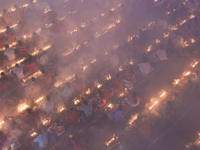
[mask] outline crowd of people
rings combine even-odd
[[[96,115],[102,112],[115,124],[123,121],[126,117],[129,111],[140,105],[142,95],[138,95],[137,87],[141,81],[148,77],[162,61],[166,61],[173,57],[183,57],[187,55],[197,58],[200,56],[198,51],[188,48],[185,41],[191,41],[191,37],[198,40],[199,31],[199,2],[196,0],[190,0],[184,3],[177,1],[161,0],[151,7],[161,10],[159,8],[165,9],[161,13],[158,20],[145,28],[140,29],[137,35],[128,40],[120,39],[120,45],[114,47],[115,51],[103,52],[100,47],[101,52],[96,53],[91,50],[92,45],[97,36],[95,21],[90,21],[88,29],[80,28],[80,34],[75,35],[76,43],[80,42],[73,53],[63,58],[63,51],[59,50],[64,39],[65,40],[74,46],[73,39],[65,39],[65,34],[66,26],[70,28],[74,27],[75,21],[70,22],[75,16],[71,17],[69,22],[59,18],[59,12],[54,7],[53,2],[43,1],[34,1],[30,0],[27,7],[22,7],[14,4],[14,11],[3,9],[2,17],[0,19],[0,25],[6,28],[1,30],[0,43],[0,63],[1,67],[0,90],[2,97],[3,104],[9,109],[14,109],[22,103],[26,103],[27,108],[16,111],[10,111],[11,116],[5,113],[1,126],[0,139],[0,145],[1,149],[34,149],[38,150],[49,149],[59,149],[60,143],[67,139],[68,147],[74,150],[90,149],[90,144],[85,135],[80,135],[79,129],[87,127],[96,122]],[[100,14],[98,19],[105,15],[109,19],[105,20],[112,24],[116,19],[120,19],[121,24],[117,26],[116,32],[110,33],[112,36],[120,33],[124,38],[130,31],[129,22],[131,11],[127,10],[126,7],[132,7],[133,1],[123,2],[119,0],[115,0],[108,2],[103,2],[101,6],[103,10],[107,10],[105,14]],[[87,56],[88,54],[95,55],[95,63],[90,64],[90,68],[85,71],[83,76],[81,71],[77,71],[70,81],[63,81],[69,73],[68,71],[73,71],[83,66],[83,62],[91,62],[91,58]],[[192,15],[196,15],[177,30],[173,28],[176,23]],[[143,124],[150,124],[144,116],[140,123],[141,134],[150,135],[150,130],[144,130]],[[167,114],[171,114],[171,109],[172,103],[168,101],[166,109]],[[159,40],[163,34],[170,32],[170,36],[161,41]],[[126,149],[120,142],[115,146],[119,149]],[[119,4],[115,13],[112,11],[113,4]],[[73,63],[74,69],[66,69],[70,67],[69,63]],[[199,78],[199,71],[196,69],[196,78]],[[84,43],[89,40],[89,46],[80,43]],[[173,14],[165,14],[168,9]],[[156,40],[156,45],[148,46]],[[61,87],[57,85],[62,78]],[[77,0],[77,4],[85,2]],[[92,2],[98,4],[102,2],[98,1]],[[64,5],[64,1],[57,4]],[[68,74],[62,74],[66,70]],[[72,9],[69,14],[73,14]],[[104,32],[108,34],[108,30]]]

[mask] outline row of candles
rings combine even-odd
[[[156,98],[152,98],[149,103],[148,102],[145,106],[145,108],[152,112],[153,111],[158,107],[161,102],[165,99],[168,93],[164,90],[161,90],[161,91],[158,97]],[[178,79],[174,79],[174,82],[171,84],[175,87],[183,80],[188,76],[190,75],[192,71],[185,71],[187,72],[183,72],[181,77]],[[138,118],[139,113],[135,113],[137,114],[132,115],[129,120],[128,122],[128,126],[131,127],[133,126],[135,122]],[[107,142],[105,143],[107,147],[109,147],[111,143],[118,139],[114,138],[115,134],[114,134],[112,138]],[[181,26],[191,19],[195,18],[195,15],[192,14],[189,18],[188,20],[183,20],[179,25]],[[195,60],[194,61],[191,65],[192,69],[194,69],[199,63],[199,61]],[[199,145],[200,145],[200,133],[198,133],[199,136],[195,143]],[[178,25],[171,27],[171,30],[178,30]],[[163,33],[163,37],[165,38],[169,37],[169,32],[167,33]],[[193,44],[197,41],[193,38],[190,39],[191,44]],[[147,52],[150,52],[152,49],[152,45],[150,45],[147,50]],[[156,44],[160,44],[158,43],[162,42],[158,39],[156,39],[155,42]],[[187,47],[189,46],[188,42],[183,43],[185,44],[185,47]],[[112,104],[107,105],[111,108],[113,108]],[[156,2],[157,2],[157,0],[153,1]],[[187,46],[186,44],[187,43]],[[124,93],[123,94],[124,96]]]

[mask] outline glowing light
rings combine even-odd
[[[46,14],[47,13],[51,11],[51,10],[52,9],[49,8],[45,9],[44,13]]]
[[[39,104],[40,102],[44,100],[44,96],[43,96],[39,98],[34,101],[35,104]]]
[[[72,12],[69,12],[69,14],[74,14],[78,11],[76,10]]]
[[[49,117],[48,119],[44,119],[42,122],[43,125],[46,126],[50,124],[51,120]]]
[[[113,47],[115,48],[113,49],[116,49],[120,46],[117,44],[116,43]]]
[[[152,103],[153,104],[149,106],[148,109],[151,110],[158,104],[158,101],[156,101]]]
[[[194,64],[192,64],[192,68],[195,68],[196,66],[196,64],[197,66],[199,62],[197,61],[196,60]]]
[[[138,114],[134,114],[136,115],[132,115],[132,116],[128,123],[130,127],[134,125],[133,124],[138,118]]]
[[[135,37],[134,34],[133,36],[129,36],[127,41],[129,42],[132,41],[133,37]]]
[[[183,77],[184,77],[188,76],[192,73],[189,71],[185,73],[183,73]]]
[[[174,82],[172,84],[175,86],[179,84],[180,83],[180,79],[174,79]]]
[[[108,106],[108,108],[113,109],[113,107],[114,107],[112,103],[111,102]]]
[[[107,80],[111,80],[112,78],[113,77],[109,74],[104,78]]]
[[[35,33],[40,34],[41,30],[41,28],[37,28],[39,29],[35,31],[37,32]]]
[[[155,3],[159,1],[158,0],[154,0]]]
[[[118,24],[122,21],[118,18],[117,20],[116,20],[117,25]]]
[[[25,104],[27,103],[23,103],[19,105],[18,108],[18,112],[22,112],[30,107],[28,106],[30,105]]]
[[[46,28],[49,28],[54,25],[51,23],[49,24],[45,24]]]
[[[90,95],[91,93],[91,89],[89,87],[88,90],[86,92],[87,95]]]
[[[172,14],[170,12],[166,12],[167,15]]]
[[[181,26],[188,21],[185,20],[187,19],[183,20],[180,24],[180,26]]]
[[[86,27],[86,23],[84,22],[82,23],[81,24],[82,29],[83,28]]]
[[[66,17],[65,16],[60,18],[57,20],[61,21],[65,19]]]
[[[70,51],[66,53],[62,54],[65,56],[66,56],[74,52],[74,50]]]
[[[46,46],[42,48],[44,52],[45,51],[49,49],[50,47],[51,49],[51,45],[47,45],[49,46]]]
[[[120,94],[119,96],[121,97],[124,97],[125,93],[123,92],[121,93]]]
[[[112,8],[111,11],[114,11],[115,9],[116,8]]]
[[[152,45],[150,45],[146,51],[149,52],[152,50]]]
[[[101,36],[101,34],[97,32],[95,34],[95,38],[97,38]]]
[[[119,68],[120,73],[122,70],[123,72],[123,69],[121,65]]]
[[[196,17],[193,13],[190,17],[190,19],[192,19]]]
[[[83,71],[84,71],[89,67],[87,65],[83,67]]]
[[[103,12],[101,15],[102,17],[106,15],[104,14]]]
[[[187,41],[184,41],[184,47],[188,47],[189,45]]]
[[[174,31],[178,29],[177,25],[173,26],[172,25],[171,30],[173,30]]]
[[[73,33],[78,32],[78,28],[76,27],[74,30],[70,31],[67,32],[72,35]]]
[[[116,140],[119,138],[115,136],[115,133],[112,138],[107,142],[105,144],[108,148],[110,145],[111,144]]]
[[[117,26],[113,23],[108,26],[109,27],[104,28],[106,34],[110,29],[111,29]]]
[[[25,79],[23,79],[23,82],[26,82],[33,77],[36,78],[42,75],[42,72],[40,70],[38,71],[32,75]]]
[[[97,83],[97,88],[100,89],[103,85],[99,83]]]
[[[165,90],[160,96],[161,99],[163,97],[166,96],[166,95],[167,94]]]
[[[195,39],[191,39],[191,43],[195,44],[194,43],[197,41]]]
[[[69,81],[75,77],[75,74],[74,74],[70,76],[65,79],[67,81]]]
[[[77,105],[81,102],[80,100],[75,98],[74,100],[74,104]]]
[[[1,31],[0,29],[0,33],[2,33],[6,31],[6,29],[2,29]]]
[[[156,43],[159,44],[161,41],[158,39],[156,39]]]
[[[28,4],[24,4],[22,7],[24,8],[30,6]]]
[[[29,135],[32,137],[34,137],[38,135],[38,133],[36,132],[34,132]]]
[[[130,65],[134,65],[134,61],[131,59],[129,62]]]
[[[96,61],[96,59],[93,59],[91,62],[91,64],[95,63]]]
[[[59,112],[62,112],[66,110],[66,108],[67,107],[63,106],[59,109]]]
[[[153,20],[152,22],[148,23],[148,27],[149,27],[155,23]]]
[[[10,66],[13,67],[17,64],[21,64],[25,59],[26,58],[24,58],[20,59],[19,61],[17,61]]]
[[[57,81],[54,85],[54,87],[58,88],[59,87],[64,83],[61,81]]]
[[[163,37],[165,38],[169,37],[169,32],[167,33],[163,33]]]

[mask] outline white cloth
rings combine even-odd
[[[158,50],[157,49],[156,54],[161,61],[169,60],[168,59],[166,51],[161,49],[162,50]]]
[[[14,71],[14,73],[18,78],[19,79],[23,79],[24,77],[23,69],[21,67],[17,67]]]
[[[47,113],[51,113],[54,109],[55,108],[55,104],[54,104],[53,100],[49,100],[51,101],[46,101],[44,105],[44,109]]]
[[[44,54],[46,55],[41,56],[39,60],[37,61],[42,65],[46,65],[48,63],[49,57],[48,59],[48,54]]]
[[[6,49],[6,51],[4,53],[5,57],[6,55],[9,61],[14,61],[16,58],[14,51],[14,49],[10,48]]]
[[[149,62],[145,62],[138,64],[140,71],[146,75],[150,73],[152,68],[151,67]]]
[[[179,35],[175,35],[172,40],[173,44],[175,48],[184,48],[184,41],[183,37]]]
[[[32,141],[34,142],[38,142],[39,149],[40,148],[46,148],[48,146],[48,142],[47,133],[43,133],[39,135]]]

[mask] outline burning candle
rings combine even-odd
[[[180,24],[180,26],[181,26],[188,21],[185,20],[187,19],[183,20]]]
[[[138,118],[138,114],[134,114],[136,115],[132,115],[131,118],[128,123],[130,125],[128,126],[133,126],[133,124]]]
[[[32,137],[34,137],[38,135],[38,133],[36,132],[34,132],[29,135]]]
[[[88,90],[86,92],[87,95],[90,95],[91,93],[91,89],[89,87]]]
[[[156,39],[156,44],[159,44],[161,41],[158,39]]]
[[[29,108],[29,105],[25,104],[27,103],[23,103],[19,105],[18,108],[18,112],[20,112],[20,113]]]
[[[172,84],[175,86],[179,84],[180,83],[180,79],[174,79],[174,82]]]
[[[37,99],[33,102],[35,102],[35,104],[39,104],[40,102],[44,100],[44,96],[41,96],[41,97]]]
[[[66,108],[67,107],[63,106],[59,109],[59,112],[62,112],[66,110]]]
[[[52,119],[47,118],[49,119],[44,119],[42,122],[43,125],[46,126],[50,124],[51,120]]]
[[[130,66],[131,65],[134,65],[134,63],[132,59],[129,61]]]
[[[103,85],[98,83],[97,84],[97,88],[100,89]]]
[[[194,43],[197,41],[195,39],[191,39],[191,43],[195,44]]]
[[[162,94],[160,96],[161,99],[163,97],[166,96],[166,91],[162,92]]]
[[[149,52],[151,51],[152,47],[152,45],[150,45],[146,51]]]
[[[81,102],[80,100],[75,98],[74,100],[74,104],[77,105]]]
[[[123,69],[121,65],[119,68],[120,73],[122,70],[123,72]]]
[[[116,134],[113,134],[113,136],[109,141],[104,144],[108,147],[111,145],[109,144],[111,144],[117,139],[119,138],[114,135]]]
[[[111,80],[112,78],[113,77],[109,74],[104,78],[107,80]]]

